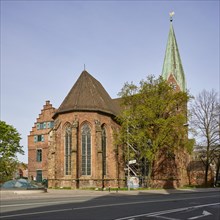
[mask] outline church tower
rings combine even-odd
[[[188,178],[187,171],[190,159],[189,155],[187,151],[184,146],[184,143],[179,143],[179,147],[169,152],[169,148],[165,147],[162,149],[160,151],[154,165],[153,182],[157,188],[159,186],[165,188],[177,188],[188,184]],[[162,74],[163,79],[167,81],[173,88],[177,92],[186,92],[186,85],[185,76],[182,64],[178,47],[172,23],[173,19],[174,12],[170,12],[170,26],[164,61],[163,65]],[[187,103],[182,106],[178,106],[176,112],[183,113],[185,116],[187,122]],[[188,140],[187,128],[183,123],[182,127],[185,131],[184,142]]]
[[[186,85],[185,76],[180,56],[176,39],[174,31],[172,21],[173,23],[173,18],[171,17],[175,14],[172,11],[170,14],[170,28],[168,38],[165,55],[162,72],[162,77],[166,80],[172,85],[175,90],[185,92],[186,90]]]

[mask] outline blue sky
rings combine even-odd
[[[187,87],[191,94],[195,96],[204,89],[209,90],[214,89],[219,93],[219,14],[220,8],[218,0],[214,1],[130,1],[30,1],[1,1],[1,119],[12,125],[18,130],[22,137],[21,143],[24,147],[25,156],[18,155],[19,160],[27,163],[27,137],[46,100],[50,100],[54,107],[58,108],[86,65],[86,70],[98,80],[100,81],[112,98],[116,98],[125,82],[132,82],[137,83],[148,75],[153,73],[157,78],[161,73],[169,29],[169,12],[175,11],[173,23],[181,58],[187,81]]]

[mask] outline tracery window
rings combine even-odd
[[[71,159],[72,143],[72,130],[70,126],[68,126],[67,128],[66,126],[65,135],[65,175],[71,175]]]
[[[91,175],[91,130],[88,124],[84,124],[82,128],[82,175]]]
[[[102,167],[103,171],[103,175],[106,175],[106,130],[104,126],[102,126],[102,135],[101,139],[102,137],[102,143],[101,141],[102,145],[102,164],[103,162]]]

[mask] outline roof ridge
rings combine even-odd
[[[109,114],[116,116],[118,113],[118,109],[116,105],[110,96],[99,81],[86,71],[84,70],[70,90],[58,109],[54,117],[59,114],[61,113],[73,111],[97,111]]]

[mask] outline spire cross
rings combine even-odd
[[[173,20],[173,17],[175,13],[173,12],[175,11],[173,11],[169,13],[170,17],[170,22],[174,21]]]

